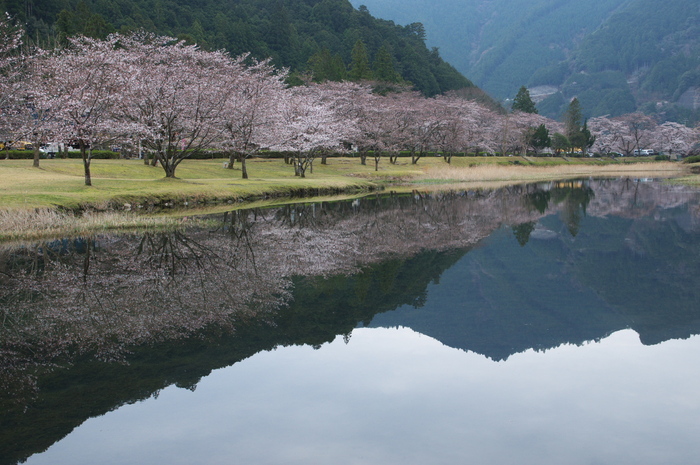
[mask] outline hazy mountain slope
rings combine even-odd
[[[664,2],[663,8],[659,8],[659,2],[654,0],[634,0],[625,10],[612,16],[599,30],[585,38],[574,55],[571,67],[582,73],[594,74],[607,70],[613,70],[624,74],[639,106],[649,113],[662,112],[664,117],[681,120],[697,118],[697,111],[700,107],[700,4],[695,0],[668,0]],[[696,110],[694,114],[688,110]]]
[[[609,15],[629,0],[468,0],[464,1],[444,0],[437,4],[423,0],[352,0],[357,4],[364,3],[373,14],[404,24],[417,21],[423,22],[426,28],[428,46],[438,46],[442,55],[460,71],[496,98],[512,98],[520,87],[528,82],[531,76],[539,69],[565,60],[580,39],[587,34],[596,30]]]
[[[445,59],[497,99],[513,98],[520,85],[527,85],[538,102],[540,113],[557,118],[573,96],[579,97],[586,116],[617,115],[641,109],[648,113],[656,113],[660,120],[674,120],[691,124],[700,120],[700,6],[696,0],[669,0],[662,3],[656,0],[468,0],[461,2],[446,0],[437,5],[421,0],[352,0],[366,5],[374,14],[403,23],[419,21],[425,24],[428,46],[438,46]]]

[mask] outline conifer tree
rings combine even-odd
[[[528,90],[525,86],[521,86],[513,102],[512,107],[512,111],[520,111],[526,113],[531,113],[538,114],[538,111],[534,102],[531,98],[530,94]]]
[[[362,40],[358,40],[355,44],[351,53],[351,62],[349,76],[350,80],[355,81],[368,80],[372,80],[372,73],[369,62],[366,46]]]
[[[394,83],[399,81],[399,77],[394,68],[393,58],[385,44],[377,52],[374,62],[374,75],[377,80],[384,82],[392,82]]]
[[[576,137],[581,130],[582,120],[582,112],[578,98],[573,98],[564,114],[564,121],[566,135],[570,140]]]
[[[308,69],[311,71],[314,81],[318,82],[331,81],[342,81],[346,79],[347,75],[345,65],[339,55],[332,55],[328,48],[324,48],[310,57],[308,61]]]

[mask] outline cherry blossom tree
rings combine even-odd
[[[593,151],[598,153],[607,154],[618,150],[618,140],[619,136],[622,132],[621,122],[613,120],[605,116],[589,119],[589,126],[592,133],[596,135],[596,140],[592,148]]]
[[[40,167],[40,147],[59,135],[59,119],[57,115],[61,99],[52,92],[51,83],[44,71],[44,66],[47,56],[46,52],[39,51],[27,61],[26,74],[17,90],[16,98],[12,110],[14,133],[19,139],[31,141],[33,148],[33,167]]]
[[[369,92],[358,95],[355,101],[357,105],[356,110],[357,131],[355,136],[351,141],[359,155],[361,164],[366,166],[366,160],[370,153],[374,153],[375,163],[375,171],[378,171],[379,162],[381,157],[382,150],[384,149],[383,144],[382,132],[385,126],[383,123],[387,107],[383,105],[385,98],[378,95]]]
[[[242,179],[249,179],[245,160],[256,153],[261,149],[273,145],[275,140],[274,127],[274,120],[279,113],[282,101],[287,97],[284,81],[287,74],[286,70],[278,70],[272,66],[268,60],[256,62],[249,66],[243,65],[247,56],[242,56],[230,63],[225,84],[231,87],[231,91],[226,99],[220,120],[223,129],[220,138],[220,146],[229,153],[228,169],[232,169],[236,158],[241,161]]]
[[[647,146],[651,141],[656,124],[652,118],[641,113],[630,113],[632,114],[622,115],[616,119],[621,123],[620,127],[621,131],[619,135],[619,147],[624,150],[626,155],[631,155],[635,154],[635,150],[639,151]]]
[[[309,167],[313,172],[313,161],[324,152],[332,150],[344,150],[343,142],[349,139],[348,131],[354,130],[353,124],[333,106],[332,98],[333,94],[332,87],[316,84],[292,88],[282,110],[277,129],[278,141],[272,148],[282,151],[291,151],[296,154],[294,158],[295,175],[304,178]]]
[[[24,34],[23,28],[14,22],[11,16],[6,13],[4,17],[0,16],[0,70],[3,78],[0,82],[0,108],[4,107],[7,101],[12,95],[12,85],[16,79],[17,75],[14,71],[18,62],[22,57],[18,52],[22,43],[22,38]]]
[[[499,125],[498,121],[503,117],[482,105],[478,105],[474,108],[476,113],[473,118],[475,124],[467,126],[469,145],[477,156],[482,151],[488,153],[495,153],[498,149],[498,129]]]
[[[700,131],[675,122],[665,122],[657,127],[653,134],[652,145],[666,154],[671,155],[687,156],[692,151],[694,146],[700,141]]]
[[[373,93],[369,85],[350,82],[323,82],[324,91],[335,94],[331,97],[333,101],[332,107],[337,114],[337,118],[346,122],[346,127],[343,137],[345,142],[359,153],[361,165],[366,165],[366,160],[370,152],[374,153],[375,161],[375,170],[377,170],[382,147],[381,134],[383,128],[382,119],[386,109],[384,97]]]
[[[228,74],[231,69],[231,59],[224,51],[208,52],[168,37],[161,37],[143,33],[119,38],[122,56],[121,66],[127,79],[120,99],[118,116],[121,121],[130,123],[141,139],[144,147],[153,153],[156,161],[160,163],[167,178],[174,178],[178,165],[193,153],[208,150],[220,136],[222,131],[221,117],[228,99],[233,91]],[[242,56],[235,61],[243,61]]]
[[[441,113],[440,122],[436,127],[434,134],[435,148],[443,153],[443,158],[449,165],[454,154],[468,149],[472,141],[472,137],[474,133],[473,129],[478,125],[478,119],[477,104],[458,97],[449,96],[435,97],[435,102],[438,106]]]
[[[407,97],[409,106],[404,114],[408,125],[408,130],[405,134],[408,136],[405,141],[411,154],[411,160],[414,165],[425,155],[436,147],[435,141],[438,133],[442,127],[450,117],[449,113],[435,98],[418,100],[422,98],[416,94],[411,94]]]
[[[118,124],[113,117],[115,107],[123,94],[125,79],[125,75],[121,72],[118,45],[120,37],[115,35],[104,41],[80,36],[69,39],[69,44],[66,48],[42,61],[42,68],[46,86],[44,95],[36,97],[51,103],[52,125],[58,124],[62,139],[79,145],[84,168],[85,185],[92,186],[90,165],[92,148],[96,145],[110,141],[127,130],[125,126]],[[51,102],[52,98],[59,101]]]
[[[16,24],[8,13],[0,17],[0,77],[0,131],[0,139],[10,139],[10,135],[15,133],[17,104],[16,100],[17,94],[17,87],[21,82],[23,75],[22,63],[24,62],[22,54],[18,53],[22,44],[22,38],[24,34],[23,28]]]

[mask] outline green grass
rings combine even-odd
[[[296,193],[333,192],[375,189],[390,182],[413,180],[418,183],[435,182],[424,179],[431,169],[450,167],[439,157],[424,157],[414,166],[408,158],[400,158],[398,164],[393,165],[383,158],[376,173],[373,161],[369,159],[366,166],[361,165],[358,158],[331,158],[325,166],[318,159],[314,163],[314,173],[308,172],[304,179],[293,175],[293,168],[280,159],[254,159],[247,162],[250,179],[241,179],[240,164],[236,164],[233,170],[223,169],[223,160],[185,160],[177,169],[177,179],[167,179],[160,167],[145,166],[141,160],[94,160],[91,165],[93,187],[84,186],[83,168],[81,160],[41,160],[41,168],[33,168],[30,160],[0,160],[0,209],[25,209],[61,207],[69,209],[91,208],[108,209],[129,204],[135,205],[211,203],[285,196]],[[461,157],[452,159],[451,167],[462,169],[479,165],[533,166],[625,164],[643,159],[579,159],[503,157]]]
[[[0,169],[2,209],[35,208],[59,206],[71,209],[87,205],[99,208],[117,202],[129,203],[174,201],[253,198],[268,195],[284,195],[303,189],[340,190],[355,188],[372,189],[381,177],[370,173],[370,168],[361,166],[358,161],[346,159],[334,159],[325,166],[318,161],[314,164],[314,174],[308,173],[305,179],[294,176],[292,167],[284,164],[283,160],[248,160],[248,168],[250,179],[242,180],[239,165],[233,170],[223,169],[221,160],[210,160],[184,161],[177,170],[178,179],[166,179],[162,168],[146,166],[139,160],[99,160],[92,163],[92,187],[85,186],[81,160],[42,160],[40,169],[33,168],[29,160],[0,160]],[[399,167],[392,167],[392,175],[407,175],[417,171]]]
[[[317,160],[305,179],[294,176],[292,167],[280,159],[256,159],[247,161],[250,179],[241,179],[240,163],[233,170],[223,169],[223,160],[186,160],[177,168],[178,179],[166,179],[161,167],[151,167],[138,160],[94,160],[92,164],[93,187],[84,186],[83,168],[80,160],[41,160],[41,168],[32,168],[32,160],[0,160],[0,242],[93,234],[108,230],[122,230],[176,228],[196,214],[254,206],[268,206],[282,203],[305,201],[311,196],[318,200],[353,196],[388,186],[398,192],[420,189],[454,189],[492,187],[500,185],[590,175],[639,176],[642,171],[678,177],[688,165],[668,163],[629,164],[641,159],[620,160],[501,157],[454,157],[450,166],[439,157],[424,157],[414,166],[408,158],[400,158],[396,166],[382,158],[379,171],[375,171],[373,160],[368,159],[366,167],[356,158],[331,158],[325,166]],[[133,212],[149,212],[138,215]]]

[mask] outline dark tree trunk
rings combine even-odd
[[[90,161],[91,163],[90,155],[84,142],[81,141],[80,146],[81,155],[83,162],[84,168],[85,186],[92,186],[91,178]]]
[[[241,154],[240,163],[241,161],[242,179],[248,179],[248,176],[246,164],[246,157],[242,155]]]
[[[33,150],[33,167],[38,168],[40,167],[40,149],[37,143],[35,146]]]

